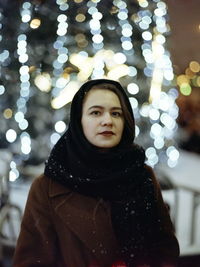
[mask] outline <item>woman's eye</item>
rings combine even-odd
[[[99,115],[100,115],[100,111],[92,111],[91,114],[96,116]]]
[[[112,112],[112,115],[115,117],[119,117],[123,115],[119,112]]]

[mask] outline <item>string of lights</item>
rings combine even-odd
[[[151,83],[149,95],[149,101],[142,104],[140,111],[141,116],[148,117],[151,123],[150,132],[150,136],[153,140],[153,145],[146,148],[147,163],[152,166],[156,165],[160,161],[168,160],[167,162],[170,167],[174,167],[177,163],[179,157],[179,153],[174,144],[174,134],[177,129],[176,119],[178,115],[178,108],[175,102],[178,95],[177,90],[174,88],[167,93],[162,90],[163,85],[169,86],[174,78],[172,66],[169,53],[165,47],[165,43],[166,39],[164,35],[169,31],[166,19],[167,9],[166,4],[162,1],[155,1],[157,3],[153,13],[148,9],[148,1],[139,1],[139,3],[144,10],[140,10],[135,18],[135,21],[141,29],[144,42],[141,47],[146,64],[144,71],[145,76],[151,78]],[[151,32],[150,30],[150,25],[153,21],[155,22],[155,26]],[[165,152],[163,152],[163,148],[166,148]]]
[[[149,1],[145,0],[138,0],[138,5],[122,0],[115,0],[107,2],[103,0],[90,0],[86,2],[79,0],[70,1],[58,0],[54,3],[37,4],[27,1],[19,6],[21,19],[17,26],[17,50],[13,52],[17,57],[18,64],[16,70],[19,76],[18,82],[20,90],[18,99],[16,99],[16,108],[12,107],[10,111],[3,109],[3,120],[7,119],[6,114],[10,113],[8,128],[6,132],[6,139],[11,145],[20,142],[19,146],[24,160],[37,152],[33,143],[42,138],[36,125],[27,118],[27,113],[31,106],[30,100],[35,98],[34,103],[45,113],[43,117],[39,115],[36,121],[39,126],[45,128],[45,123],[40,121],[54,114],[49,122],[52,125],[46,143],[42,139],[41,144],[49,148],[53,146],[67,127],[67,122],[63,117],[63,113],[67,106],[82,83],[91,78],[106,78],[118,80],[123,84],[127,91],[136,119],[136,135],[139,141],[142,140],[146,150],[147,163],[152,166],[166,160],[171,168],[177,164],[179,153],[176,147],[174,137],[177,130],[176,119],[178,115],[178,108],[175,102],[179,92],[173,86],[174,75],[169,53],[166,48],[167,36],[170,30],[167,21],[167,8],[165,2],[158,0]],[[54,22],[50,36],[46,35],[47,39],[43,44],[40,36],[46,32],[47,21]],[[11,54],[5,51],[0,55],[0,59],[9,58],[12,62]],[[0,97],[6,94],[7,90],[2,83],[0,87]],[[38,45],[31,39],[32,35],[38,40]],[[48,107],[40,107],[49,99]],[[12,175],[11,180],[15,180],[19,175]],[[34,126],[35,140],[32,136],[32,131]],[[17,127],[12,123],[13,119],[17,123]]]
[[[26,155],[29,155],[31,152],[31,139],[30,135],[27,130],[29,124],[26,118],[25,118],[27,110],[27,103],[30,97],[30,84],[29,80],[30,78],[28,62],[29,57],[27,51],[27,37],[25,33],[22,33],[23,30],[26,31],[27,25],[31,18],[31,3],[25,2],[22,6],[20,14],[21,18],[20,29],[22,29],[18,36],[17,41],[17,52],[19,64],[20,65],[19,70],[19,86],[20,90],[19,93],[20,95],[16,103],[17,108],[14,116],[15,121],[18,123],[18,131],[19,136],[14,129],[9,129],[7,132],[7,140],[10,142],[14,142],[18,138],[20,138],[20,144],[21,142],[20,148],[22,155],[22,159],[26,161]],[[19,177],[19,173],[16,162],[12,160],[10,165],[11,171],[10,169],[9,177],[10,181],[15,181]]]

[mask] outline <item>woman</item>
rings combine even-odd
[[[179,247],[168,212],[162,198],[160,189],[152,170],[144,164],[145,157],[143,149],[133,144],[135,129],[135,124],[132,110],[129,100],[120,84],[115,81],[104,79],[87,81],[75,95],[72,102],[69,128],[54,147],[46,164],[44,174],[35,180],[30,190],[14,258],[14,266],[19,267],[37,266],[88,267],[102,267],[121,266],[125,267],[148,266],[154,267],[161,266],[175,266],[179,253]]]

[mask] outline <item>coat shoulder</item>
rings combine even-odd
[[[161,189],[158,179],[157,179],[155,174],[152,168],[153,167],[148,166],[150,165],[145,164],[145,167],[149,175],[149,177],[152,181],[155,191],[155,194],[158,199],[159,197],[159,196],[161,193]]]
[[[153,167],[148,166],[150,165],[145,164],[145,168],[147,171],[151,179],[155,186],[159,186],[159,184],[156,177],[153,169],[151,168]]]
[[[42,191],[47,193],[49,197],[54,197],[58,195],[71,193],[71,190],[67,187],[59,183],[48,177],[43,174],[41,174],[41,175],[34,179],[34,180],[31,186],[31,191]]]

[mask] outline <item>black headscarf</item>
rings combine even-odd
[[[152,246],[152,239],[159,227],[159,220],[156,209],[156,203],[153,185],[144,163],[145,157],[144,150],[133,143],[134,137],[134,133],[130,133],[125,126],[121,142],[115,147],[103,152],[88,141],[84,135],[82,130],[81,121],[83,100],[88,91],[95,85],[104,83],[114,85],[121,93],[132,119],[134,125],[134,118],[131,106],[128,98],[123,88],[118,82],[106,79],[90,80],[82,85],[78,92],[74,96],[71,106],[70,121],[68,129],[54,147],[46,164],[45,171],[46,176],[81,194],[96,198],[100,197],[111,202],[111,212],[113,228],[119,241],[121,257],[124,259],[128,266],[132,266],[137,261],[144,260],[150,257],[148,254],[149,246]]]

